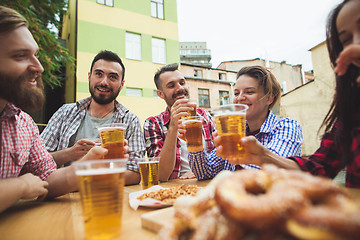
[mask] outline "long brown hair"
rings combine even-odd
[[[354,126],[355,123],[353,114],[359,112],[360,96],[360,89],[357,84],[356,80],[360,73],[360,69],[351,64],[346,74],[342,76],[336,76],[336,82],[335,93],[330,108],[320,128],[325,127],[325,134],[330,132],[333,128],[335,124],[339,124],[335,132],[335,144],[337,148],[343,148],[342,161],[342,165],[344,166],[352,160],[353,156],[350,155],[351,139],[351,130]],[[353,0],[345,0],[330,12],[327,23],[326,32],[326,41],[330,59],[333,67],[336,67],[336,60],[343,49],[342,43],[340,41],[338,31],[336,25],[336,20],[340,11],[345,4],[350,1],[355,1]]]

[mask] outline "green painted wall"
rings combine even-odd
[[[140,14],[145,15],[150,15],[150,0],[114,0],[114,7],[123,9]],[[176,4],[176,0],[164,0],[164,14],[165,20],[175,22],[177,22],[177,14],[176,10],[177,8]],[[88,0],[86,1],[95,2],[96,4],[96,0]]]
[[[78,51],[88,52],[97,54],[100,50],[107,49],[117,52],[120,56],[125,56],[125,30],[92,23],[87,22],[79,20],[78,23]]]
[[[122,59],[126,68],[125,79],[125,86],[120,92],[118,100],[132,112],[138,116],[143,124],[145,118],[158,114],[166,108],[165,102],[161,99],[154,96],[155,86],[153,82],[154,73],[164,64],[152,63],[152,37],[163,39],[166,41],[166,64],[180,62],[177,26],[176,0],[164,0],[164,20],[153,18],[150,15],[150,0],[114,0],[115,7],[102,6],[96,3],[96,0],[69,0],[72,8],[72,13],[75,13],[75,2],[79,3],[78,14],[72,14],[70,19],[73,23],[77,22],[77,28],[70,29],[70,35],[74,36],[71,40],[74,47],[77,38],[76,49],[77,58],[76,77],[76,93],[74,97],[74,91],[67,91],[67,95],[72,96],[77,100],[90,96],[87,78],[89,69],[92,59],[99,51],[104,49],[116,52]],[[141,34],[142,53],[142,57],[141,61],[129,59],[125,58],[125,32],[131,32]],[[126,96],[126,88],[137,88],[142,89],[143,97]],[[116,13],[113,16],[109,17],[112,12]]]
[[[126,30],[117,28],[110,27],[79,20],[78,23],[79,27],[78,38],[78,51],[87,52],[96,54],[101,50],[106,49],[114,51],[118,53],[120,57],[125,58],[125,36]],[[147,34],[141,34],[142,46],[142,61],[147,62],[152,62],[152,36]],[[179,62],[179,46],[178,41],[166,39],[167,63]]]

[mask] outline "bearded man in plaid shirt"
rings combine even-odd
[[[33,111],[42,106],[44,99],[43,87],[40,75],[44,70],[36,56],[39,48],[28,28],[27,21],[18,13],[12,9],[0,6],[0,129],[1,133],[0,144],[0,212],[21,199],[32,199],[37,197],[41,199],[45,197],[51,198],[77,190],[77,181],[73,167],[68,167],[57,170],[55,162],[46,149],[39,135],[38,127],[29,115],[21,110]],[[95,159],[105,154],[107,150],[100,147],[95,147],[83,159]]]
[[[47,149],[52,155],[58,166],[69,163],[69,161],[76,161],[85,155],[89,149],[93,147],[99,139],[99,133],[97,128],[104,124],[113,123],[126,123],[125,138],[128,142],[129,150],[129,158],[125,175],[125,185],[138,184],[140,180],[139,168],[135,159],[144,157],[145,151],[145,143],[143,137],[141,124],[139,118],[119,102],[116,99],[125,82],[125,67],[120,58],[116,53],[105,50],[98,53],[93,60],[88,74],[89,88],[91,96],[80,100],[75,103],[65,104],[56,111],[41,134],[41,136]]]
[[[159,180],[165,181],[179,177],[183,179],[196,177],[189,168],[187,145],[185,141],[178,137],[179,127],[179,118],[190,115],[187,111],[194,109],[188,103],[189,95],[189,91],[184,77],[178,69],[178,64],[171,64],[163,67],[155,74],[154,81],[157,88],[157,95],[165,101],[167,106],[164,112],[156,116],[150,117],[144,122],[144,133],[146,145],[146,150],[149,157],[160,156],[159,169]],[[209,152],[214,149],[212,132],[214,131],[215,125],[209,113],[203,109],[197,107],[197,115],[203,116],[203,143],[205,151]]]

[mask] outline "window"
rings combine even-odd
[[[157,90],[153,90],[153,97],[155,98],[159,98],[158,93],[157,95]]]
[[[164,13],[163,4],[163,0],[151,0],[151,16],[156,18],[163,19],[164,19]]]
[[[194,77],[202,78],[202,70],[194,70]]]
[[[141,97],[143,96],[142,91],[142,89],[135,88],[131,88],[127,87],[126,90],[126,96],[130,96]]]
[[[140,60],[141,60],[141,36],[140,34],[136,34],[127,32],[126,33],[125,39],[126,43],[125,57],[129,59]]]
[[[286,81],[283,81],[281,85],[281,90],[282,88],[283,93],[287,93],[287,85]]]
[[[209,90],[207,89],[198,89],[199,102],[199,106],[208,107],[210,107],[210,105]]]
[[[166,64],[166,51],[165,40],[156,38],[152,38],[152,61],[155,63]]]
[[[224,73],[219,73],[219,80],[223,80],[226,81],[226,74]]]
[[[113,0],[97,0],[97,3],[108,6],[113,7]]]
[[[219,104],[222,105],[230,104],[229,91],[221,91],[220,89],[219,94]]]

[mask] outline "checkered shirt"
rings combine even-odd
[[[0,168],[0,178],[7,178],[16,177],[27,173],[31,173],[39,177],[44,180],[54,171],[56,170],[56,163],[46,149],[40,137],[38,128],[31,117],[26,113],[21,110],[9,102],[5,107],[0,117],[1,142],[0,155],[1,153]]]
[[[150,117],[145,121],[144,126],[144,133],[146,145],[146,150],[149,157],[158,156],[160,153],[164,144],[170,122],[171,117],[169,108],[165,108],[167,109],[158,116]],[[215,129],[215,124],[212,119],[209,113],[203,109],[197,107],[197,114],[204,118],[203,125],[203,136],[206,143],[208,153],[209,152],[214,149],[213,138],[212,134]],[[181,162],[180,158],[181,154],[181,147],[180,140],[178,137],[176,145],[176,160],[174,169],[169,178],[170,179],[174,179],[179,177]]]
[[[48,151],[52,152],[68,148],[70,139],[77,131],[85,116],[87,110],[91,102],[92,97],[89,97],[70,104],[65,104],[55,112],[49,121],[46,127],[41,134],[43,140]],[[140,121],[138,117],[117,101],[115,101],[115,110],[112,122],[117,123],[125,123],[127,126],[125,133],[125,137],[128,141],[129,151],[129,160],[127,165],[127,169],[138,172],[139,170],[137,164],[136,158],[140,158],[144,157],[145,151],[145,144]]]
[[[261,127],[259,132],[255,136],[257,140],[271,151],[280,156],[286,157],[291,156],[301,156],[301,148],[303,139],[301,126],[299,125],[297,121],[289,118],[278,118],[270,111],[265,121]],[[236,165],[230,164],[227,159],[224,159],[216,155],[216,148],[209,154],[202,152],[189,153],[189,163],[192,170],[195,175],[199,180],[210,179],[216,176],[220,171],[225,170],[235,171]],[[240,165],[245,169],[260,169],[260,167],[255,165]],[[247,124],[247,133],[249,132],[249,128]]]
[[[302,170],[307,171],[314,175],[325,176],[325,177],[334,178],[343,168],[341,164],[341,159],[344,149],[341,147],[336,147],[335,142],[335,130],[339,127],[339,123],[337,122],[329,133],[324,134],[319,149],[313,154],[307,158],[293,157],[289,158],[297,162]],[[352,158],[351,162],[346,166],[346,179],[345,186],[353,188],[360,188],[360,114],[356,114],[356,116],[354,116],[355,122],[354,126],[351,131],[352,142],[350,150]]]

